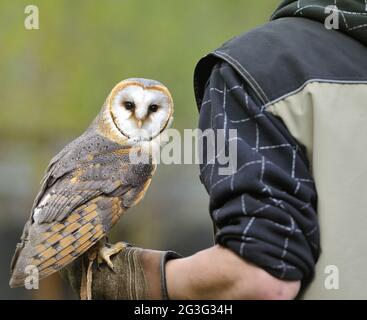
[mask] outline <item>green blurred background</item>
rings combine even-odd
[[[198,118],[192,87],[193,70],[199,58],[234,36],[266,22],[280,0],[188,0],[184,1],[162,0],[52,1],[16,1],[6,0],[0,2],[0,196],[0,299],[51,299],[74,298],[57,274],[40,282],[40,290],[10,289],[8,285],[10,260],[37,191],[44,171],[51,157],[67,143],[82,133],[96,115],[110,90],[120,80],[130,77],[142,77],[156,79],[168,86],[175,100],[175,118],[174,127],[180,129],[196,127]],[[111,241],[124,240],[139,246],[158,249],[174,249],[185,256],[212,245],[212,229],[208,211],[208,197],[198,178],[198,167],[193,165],[160,165],[148,193],[142,202],[131,210],[112,232]],[[38,6],[40,30],[26,30],[24,26],[25,7],[30,4]]]

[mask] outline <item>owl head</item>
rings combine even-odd
[[[158,81],[140,78],[131,78],[118,83],[112,90],[107,100],[106,108],[111,120],[118,131],[126,138],[133,141],[150,141],[159,136],[170,124],[173,118],[173,101],[169,91],[165,86]]]

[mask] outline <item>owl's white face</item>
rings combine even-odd
[[[152,140],[168,127],[173,113],[173,103],[168,91],[165,87],[156,85],[148,87],[133,82],[130,84],[125,84],[112,91],[110,98],[110,110],[112,118],[118,130],[125,136],[130,139],[141,140]]]

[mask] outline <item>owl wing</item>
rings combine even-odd
[[[65,153],[56,160],[52,160],[44,178],[40,192],[36,198],[30,219],[25,226],[21,242],[17,247],[12,264],[12,274],[10,285],[15,286],[24,285],[24,281],[27,276],[27,266],[37,266],[39,280],[59,270],[82,254],[99,241],[118,220],[122,213],[141,199],[149,185],[155,168],[150,164],[132,164],[129,160],[130,148],[124,148],[111,142],[107,148],[81,155],[80,148],[86,145],[78,144]]]

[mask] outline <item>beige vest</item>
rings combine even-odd
[[[313,281],[303,294],[303,299],[367,299],[367,98],[367,83],[349,83],[327,82],[314,80],[305,84],[303,88],[274,102],[266,110],[281,118],[290,132],[298,141],[306,147],[307,153],[312,165],[312,172],[315,180],[318,196],[318,215],[320,223],[321,241],[321,255],[316,267],[316,274]]]

